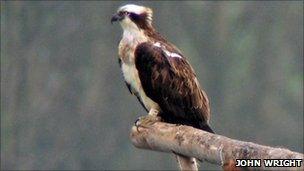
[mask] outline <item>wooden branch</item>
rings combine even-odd
[[[197,171],[198,169],[197,163],[195,158],[191,157],[190,157],[179,155],[176,154],[176,158],[179,165],[180,170],[183,171]]]
[[[165,152],[172,152],[184,155],[185,156],[194,157],[202,161],[207,161],[218,165],[222,165],[228,164],[236,159],[263,159],[287,159],[303,159],[304,158],[303,154],[295,152],[282,148],[274,148],[272,147],[259,145],[254,143],[235,140],[219,135],[213,134],[191,127],[182,125],[178,126],[177,125],[160,122],[154,122],[153,124],[147,125],[139,125],[139,127],[133,126],[130,135],[133,145],[139,148]],[[279,168],[265,168],[264,164],[261,164],[261,167],[255,168],[251,168],[257,170],[272,169],[276,170]],[[302,166],[297,168],[293,167],[287,168],[285,167],[280,169],[288,170],[287,169],[303,170],[303,162]]]

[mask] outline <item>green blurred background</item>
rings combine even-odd
[[[303,1],[283,2],[208,2],[194,1],[174,2],[152,1],[141,2],[81,1],[45,1],[27,2],[21,1],[5,2],[1,1],[1,169],[24,169],[28,170],[47,169],[86,169],[134,170],[177,169],[176,161],[171,154],[136,149],[130,142],[129,131],[136,118],[146,113],[134,97],[130,95],[124,83],[117,61],[117,46],[123,32],[118,24],[110,25],[110,18],[119,6],[129,3],[144,5],[154,8],[154,24],[158,31],[183,51],[196,71],[198,78],[211,100],[212,114],[211,125],[218,134],[241,140],[279,147],[284,147],[303,153]],[[216,166],[205,162],[201,165],[203,169],[220,169]]]

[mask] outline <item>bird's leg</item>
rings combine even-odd
[[[153,108],[151,108],[148,114],[148,117],[150,115],[156,117],[157,117],[157,116],[159,113],[159,111]]]
[[[151,108],[151,109],[148,114],[149,115],[142,116],[138,118],[135,122],[135,126],[136,126],[138,132],[138,127],[146,127],[155,123],[156,122],[161,121],[161,119],[158,115],[159,111],[153,108]]]

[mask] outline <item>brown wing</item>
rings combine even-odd
[[[138,46],[135,51],[135,63],[138,71],[142,86],[147,96],[159,104],[162,111],[160,115],[164,121],[171,123],[182,124],[188,125],[208,131],[213,132],[208,125],[208,121],[210,117],[209,101],[205,93],[201,90],[195,74],[192,68],[186,60],[187,59],[176,57],[169,57],[162,48],[146,42],[139,45]],[[182,56],[177,49],[174,53],[177,53]]]

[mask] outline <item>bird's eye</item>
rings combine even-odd
[[[119,14],[121,16],[129,15],[131,13],[127,11],[120,11]]]

